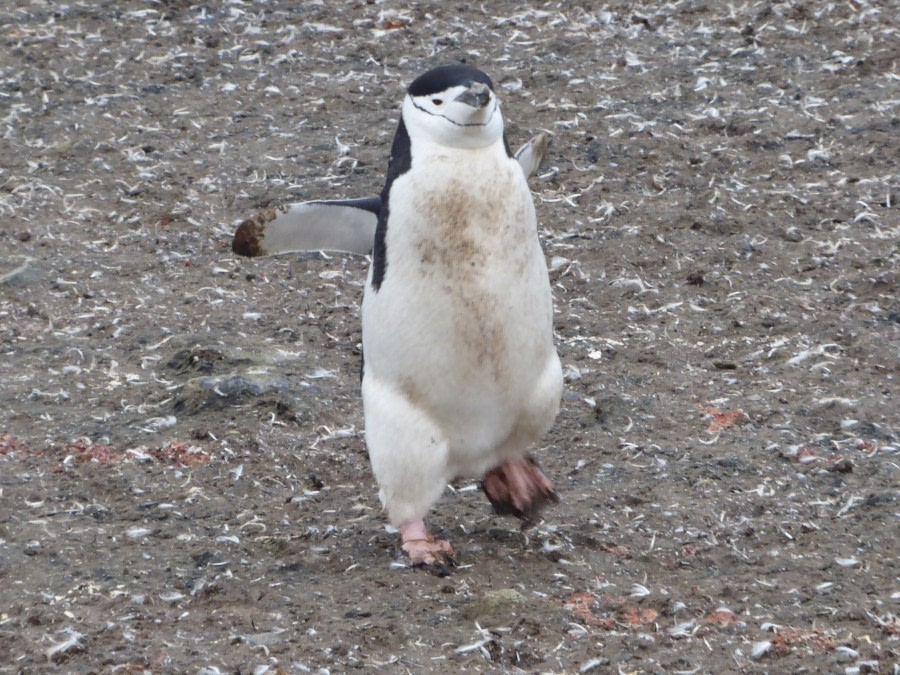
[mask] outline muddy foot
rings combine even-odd
[[[446,566],[453,563],[451,556],[454,552],[449,542],[444,540],[436,539],[426,529],[423,521],[418,520],[405,523],[400,526],[403,550],[409,557],[412,565],[437,566]]]
[[[482,482],[482,487],[497,514],[502,515],[513,515],[524,520],[527,524],[534,523],[541,509],[548,503],[556,503],[560,500],[550,481],[543,473],[533,459],[526,457],[514,460],[509,460],[487,473]]]

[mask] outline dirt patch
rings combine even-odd
[[[599,8],[523,4],[390,6],[355,2],[105,2],[64,4],[22,0],[0,11],[0,576],[0,672],[340,672],[346,670],[608,672],[891,672],[900,658],[897,574],[900,201],[898,18],[885,2],[611,3]],[[532,184],[555,295],[557,340],[567,379],[562,412],[538,457],[562,499],[532,531],[493,515],[473,483],[452,486],[429,523],[454,544],[460,566],[446,579],[404,567],[380,511],[361,433],[359,306],[368,262],[359,257],[310,255],[245,261],[229,249],[236,225],[267,207],[305,199],[361,197],[379,192],[404,86],[430,66],[462,59],[485,69],[496,82],[513,148],[543,128],[554,134],[548,160]]]

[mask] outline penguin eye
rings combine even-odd
[[[436,99],[432,99],[432,103],[436,106],[440,106],[443,104],[443,100],[438,98],[434,98]]]

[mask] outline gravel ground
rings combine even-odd
[[[900,20],[891,2],[750,2],[446,3],[137,0],[57,2],[18,0],[0,12],[0,672],[277,673],[346,671],[699,673],[716,672],[900,673],[898,526],[900,323]],[[495,78],[513,147],[542,129],[553,135],[549,157],[532,184],[555,295],[557,340],[567,379],[562,413],[538,456],[563,498],[532,531],[493,515],[473,482],[451,486],[429,523],[457,548],[459,566],[446,578],[406,567],[380,510],[361,432],[359,303],[368,262],[360,257],[311,255],[245,260],[229,252],[235,224],[266,206],[315,198],[359,197],[378,193],[405,85],[430,66],[460,61],[479,66]]]

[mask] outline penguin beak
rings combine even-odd
[[[485,84],[481,82],[472,82],[466,91],[457,96],[455,100],[464,103],[477,109],[484,108],[490,102],[490,88]]]

